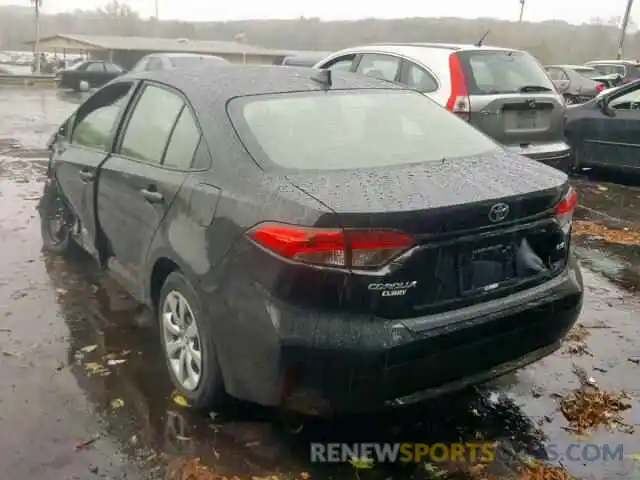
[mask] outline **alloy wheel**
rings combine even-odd
[[[199,332],[194,313],[185,297],[177,291],[173,290],[166,295],[161,312],[161,318],[165,352],[168,362],[177,381],[186,391],[193,391],[198,387],[202,376],[202,346]]]

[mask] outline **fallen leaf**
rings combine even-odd
[[[626,455],[626,458],[628,458],[634,461],[640,462],[640,453],[636,453],[634,454]]]
[[[600,191],[608,191],[608,187],[603,186],[601,185],[597,185],[597,189]]]
[[[124,406],[124,402],[122,399],[118,398],[111,401],[111,408],[114,409],[118,409],[123,407]]]
[[[179,406],[184,407],[189,407],[189,405],[187,401],[182,395],[178,394],[174,394],[173,399],[172,397],[173,402]]]
[[[579,237],[592,237],[600,239],[608,243],[614,243],[624,245],[640,245],[640,232],[621,229],[608,228],[605,226],[594,222],[577,220],[573,222],[572,231],[573,235]]]
[[[86,346],[81,348],[80,351],[82,351],[84,353],[90,353],[96,350],[99,347],[96,345],[88,345]]]
[[[611,393],[603,391],[596,387],[584,384],[579,388],[560,399],[560,409],[569,423],[568,430],[579,435],[585,434],[592,429],[601,426],[612,428],[628,433],[630,429],[621,419],[621,412],[628,410],[632,407],[628,401],[629,396],[625,393]]]

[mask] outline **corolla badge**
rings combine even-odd
[[[489,220],[494,223],[500,222],[504,220],[508,217],[510,210],[509,204],[501,203],[497,203],[492,206],[489,211],[488,216]]]

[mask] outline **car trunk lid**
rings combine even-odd
[[[540,164],[499,150],[491,156],[461,159],[380,170],[324,172],[286,175],[289,182],[335,211],[343,230],[394,230],[412,235],[417,242],[385,268],[370,271],[353,270],[345,302],[352,309],[388,318],[406,318],[444,311],[505,294],[524,285],[551,277],[563,268],[567,249],[566,240],[552,218],[554,209],[567,187],[567,176]]]

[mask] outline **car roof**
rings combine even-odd
[[[346,48],[344,50],[373,51],[378,51],[383,50],[398,54],[404,54],[421,52],[425,49],[438,49],[458,51],[519,51],[514,49],[492,46],[479,46],[471,44],[430,43],[424,43],[416,42],[414,43],[381,43],[369,44]]]
[[[633,60],[595,60],[587,62],[586,63],[587,66],[593,64],[631,64],[636,65],[640,62]]]
[[[181,69],[134,73],[119,78],[132,78],[152,80],[177,88],[194,101],[210,99],[214,96],[225,102],[234,97],[242,96],[307,91],[320,91],[324,86],[311,78],[319,72],[303,67],[292,67],[284,69],[280,66],[270,65],[207,64],[186,67]],[[371,77],[344,72],[332,72],[333,89],[407,89],[405,87]]]
[[[571,64],[555,64],[553,65],[545,65],[545,68],[557,67],[558,68],[579,69],[587,69],[594,70],[594,68],[587,65]]]
[[[180,58],[205,57],[222,58],[209,54],[188,53],[186,52],[157,52],[146,56],[163,56],[173,58]]]

